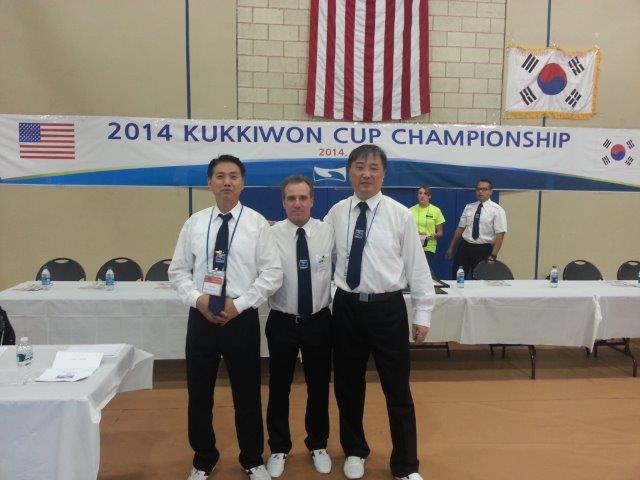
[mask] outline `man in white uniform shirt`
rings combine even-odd
[[[284,274],[282,287],[269,298],[270,310],[266,328],[270,359],[269,401],[267,411],[267,427],[272,455],[267,463],[267,468],[272,477],[279,477],[283,472],[287,456],[292,446],[289,424],[289,398],[298,352],[302,352],[302,360],[307,388],[307,401],[305,423],[307,435],[305,443],[310,452],[317,472],[326,474],[331,471],[331,460],[326,450],[329,431],[328,399],[331,370],[331,314],[329,307],[331,300],[331,257],[334,246],[334,233],[331,225],[310,217],[313,204],[313,185],[307,177],[299,175],[291,175],[282,182],[282,201],[287,215],[287,219],[273,225],[271,229],[281,260]]]
[[[270,480],[262,458],[264,444],[260,395],[260,330],[257,307],[282,285],[282,269],[268,224],[264,217],[239,202],[239,197],[244,185],[245,167],[237,157],[223,155],[210,162],[207,173],[209,186],[216,200],[216,205],[196,213],[186,221],[180,233],[169,270],[169,278],[183,303],[190,307],[186,343],[186,355],[188,398],[188,430],[190,444],[194,451],[193,468],[187,480],[206,480],[219,458],[212,422],[213,393],[221,356],[223,356],[230,378],[234,404],[236,432],[240,449],[239,462],[252,480]]]
[[[370,452],[363,430],[363,416],[366,384],[365,377],[368,358],[373,355],[387,403],[393,448],[390,460],[391,473],[398,479],[419,480],[415,412],[409,384],[410,362],[408,317],[402,290],[409,285],[414,312],[412,335],[414,341],[423,342],[427,335],[435,299],[434,287],[413,216],[407,207],[380,193],[387,164],[386,152],[374,145],[363,145],[352,151],[348,159],[349,176],[355,194],[334,205],[324,219],[334,226],[337,258],[334,279],[337,289],[333,303],[334,373],[335,392],[340,414],[340,439],[346,458],[343,469],[346,477],[352,479],[363,477],[365,460]]]
[[[445,259],[451,259],[456,246],[460,241],[460,245],[456,251],[452,267],[452,278],[456,279],[456,272],[461,265],[467,278],[472,278],[474,268],[482,261],[495,262],[502,245],[507,229],[507,223],[505,211],[501,206],[491,201],[491,197],[493,185],[489,179],[482,179],[477,182],[475,192],[477,201],[466,205],[462,213],[458,227],[455,231],[449,247],[445,254]]]

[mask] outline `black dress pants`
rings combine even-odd
[[[266,327],[266,334],[268,342],[270,359],[269,401],[267,411],[267,426],[271,453],[289,453],[292,446],[289,424],[289,398],[298,352],[301,351],[307,391],[307,399],[305,419],[306,437],[305,444],[310,451],[326,448],[329,431],[329,416],[328,411],[329,387],[331,372],[331,311],[327,307],[308,319],[298,319],[294,316],[274,310],[270,311]]]
[[[366,383],[365,376],[368,358],[373,355],[386,401],[393,447],[390,460],[390,467],[393,475],[401,477],[418,471],[416,428],[415,412],[409,384],[410,363],[408,319],[405,303],[401,292],[396,292],[388,299],[377,302],[361,302],[358,297],[338,289],[333,302],[334,375],[335,393],[340,415],[340,441],[345,455],[365,458],[371,453],[363,431],[363,418]]]
[[[230,379],[235,413],[235,423],[238,442],[240,449],[239,461],[243,468],[249,469],[263,464],[263,434],[260,387],[260,329],[257,309],[248,309],[223,326],[215,325],[207,321],[197,309],[190,308],[186,344],[186,356],[188,395],[188,431],[190,444],[195,453],[193,463],[194,468],[208,472],[212,470],[219,458],[212,422],[213,395],[220,359],[224,357]]]
[[[473,270],[479,262],[487,259],[491,253],[493,248],[493,244],[473,244],[462,239],[456,251],[453,262],[452,269],[452,279],[456,279],[458,267],[462,266],[465,273],[465,279],[473,279]]]

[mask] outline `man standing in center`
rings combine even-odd
[[[212,422],[213,395],[220,359],[224,357],[230,380],[234,406],[236,432],[240,450],[239,461],[251,480],[270,480],[262,458],[264,444],[260,392],[260,328],[257,308],[282,284],[282,270],[268,224],[264,217],[238,202],[244,185],[245,167],[239,159],[230,155],[221,155],[210,162],[207,173],[209,187],[215,198],[215,205],[192,215],[185,223],[180,233],[168,274],[182,302],[190,306],[186,343],[189,442],[194,451],[193,466],[187,480],[206,480],[219,459]]]
[[[414,312],[412,337],[415,342],[423,342],[427,335],[435,299],[434,287],[412,214],[406,207],[380,192],[387,166],[386,152],[374,145],[362,145],[351,152],[348,159],[349,176],[355,194],[333,206],[325,218],[335,229],[337,259],[334,279],[337,289],[333,303],[334,372],[335,392],[340,414],[340,441],[346,456],[344,471],[346,478],[357,479],[364,476],[364,462],[370,451],[364,435],[363,420],[366,382],[365,376],[368,357],[373,355],[387,404],[393,448],[389,467],[396,479],[420,480],[417,447],[415,411],[409,385],[410,363],[408,317],[402,290],[409,285]]]
[[[334,246],[333,226],[310,217],[314,195],[313,186],[309,178],[299,175],[291,175],[282,182],[282,201],[288,218],[273,225],[271,229],[283,268],[284,275],[282,287],[271,296],[269,302],[271,308],[266,327],[270,358],[269,401],[267,411],[267,426],[272,454],[267,464],[267,468],[272,477],[279,477],[283,472],[286,459],[292,446],[289,424],[289,396],[298,352],[301,351],[307,390],[307,401],[305,423],[307,435],[305,443],[311,454],[315,468],[320,473],[326,474],[330,472],[332,464],[326,449],[329,432],[328,398],[331,369],[331,313],[328,307],[331,301],[330,291],[332,254]]]

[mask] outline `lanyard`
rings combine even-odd
[[[345,276],[348,268],[348,260],[350,255],[349,240],[350,219],[351,215],[352,208],[352,204],[353,198],[350,199],[349,210],[347,227],[346,238],[346,252],[347,252],[345,264]],[[377,213],[379,207],[382,202],[383,198],[381,198],[373,212],[372,220],[366,232],[365,231],[364,245],[366,245],[367,240]],[[354,229],[355,231],[355,224]]]
[[[236,222],[234,226],[232,234],[228,247],[224,262],[223,271],[226,271],[227,262],[237,227],[241,217],[244,207],[242,204],[240,213]],[[206,241],[206,265],[207,271],[209,268],[209,243],[210,231],[213,215],[214,208],[211,213],[208,227]],[[213,262],[212,264],[212,270],[213,268]]]

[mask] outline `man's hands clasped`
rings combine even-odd
[[[209,309],[209,301],[210,295],[206,294],[202,294],[197,298],[196,307],[201,314],[211,323],[223,326],[238,316],[239,313],[235,306],[231,298],[225,298],[225,308],[218,315],[214,315]]]

